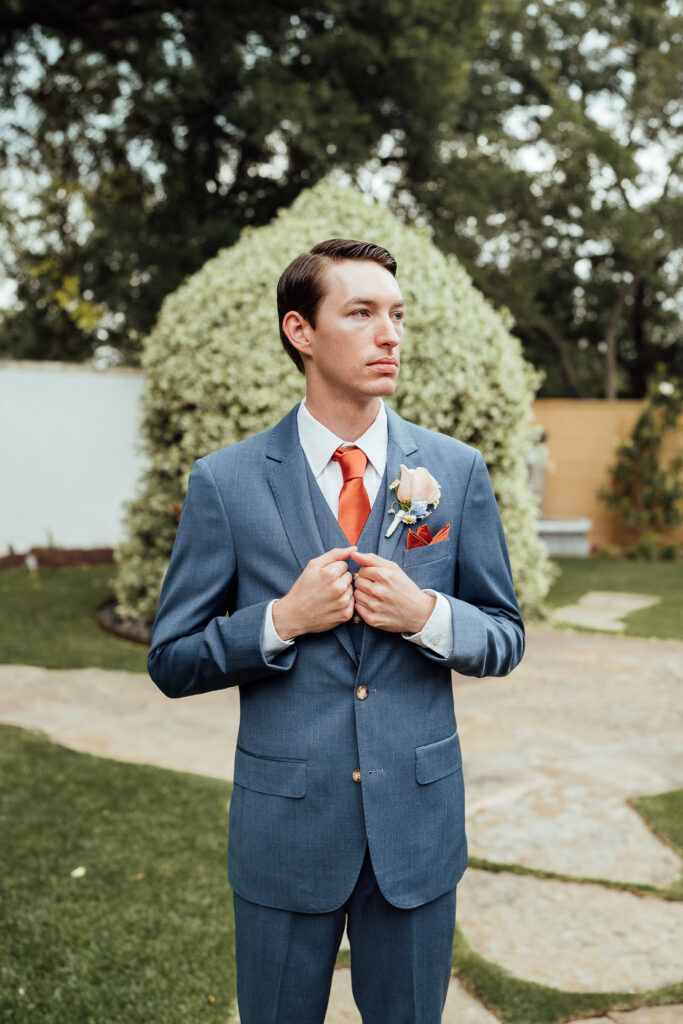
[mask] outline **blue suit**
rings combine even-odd
[[[399,464],[426,466],[441,484],[442,500],[428,521],[433,535],[445,523],[452,524],[447,541],[407,550],[404,525],[388,539],[382,529],[378,555],[395,560],[418,585],[445,593],[452,608],[454,650],[447,660],[394,634],[366,627],[359,661],[346,623],[330,632],[299,637],[294,647],[268,663],[259,643],[268,601],[286,593],[310,559],[325,551],[307,495],[306,461],[298,441],[295,408],[274,428],[197,461],[193,470],[152,636],[149,673],[165,694],[176,697],[240,685],[241,712],[230,828],[230,881],[244,898],[275,907],[319,913],[341,904],[360,870],[366,834],[375,871],[384,896],[397,907],[414,907],[455,886],[467,864],[461,758],[454,714],[450,671],[474,676],[503,675],[515,668],[523,653],[523,627],[513,588],[502,526],[483,460],[475,450],[453,439],[410,424],[388,409],[387,481],[399,475]],[[359,702],[354,693],[361,683],[370,688],[370,698]],[[362,785],[354,784],[352,773],[359,767]],[[388,503],[381,487],[376,500]]]
[[[375,502],[383,503],[378,555],[396,561],[419,586],[444,593],[451,607],[455,649],[447,660],[394,634],[365,626],[359,655],[348,623],[328,632],[299,636],[294,646],[268,661],[260,649],[267,603],[287,592],[309,561],[326,549],[313,511],[305,458],[297,434],[296,407],[274,428],[199,460],[194,466],[152,636],[148,671],[162,691],[173,698],[239,684],[241,712],[230,815],[229,879],[237,895],[253,903],[291,911],[323,913],[341,906],[354,888],[367,846],[382,895],[396,908],[415,908],[453,890],[467,865],[461,756],[453,705],[451,670],[471,676],[504,675],[513,669],[523,654],[524,633],[496,502],[481,454],[461,442],[410,424],[388,409],[388,467]],[[399,475],[399,464],[425,466],[441,485],[441,501],[428,521],[432,534],[450,522],[449,538],[432,545],[406,549],[406,526],[385,537],[392,518],[385,514],[393,497],[387,485]],[[367,699],[357,699],[358,686],[368,687]]]

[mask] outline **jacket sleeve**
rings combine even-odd
[[[148,669],[153,682],[169,697],[179,697],[251,682],[290,669],[296,657],[296,645],[269,661],[262,651],[261,640],[269,600],[237,609],[231,609],[238,571],[232,531],[224,505],[210,469],[202,459],[193,467],[169,566],[162,588],[157,616],[153,627]]]
[[[453,649],[449,657],[444,658],[423,647],[423,656],[448,666],[460,674],[475,676],[502,676],[512,671],[523,657],[525,637],[523,622],[514,590],[505,537],[495,497],[482,455],[476,452],[464,500],[457,555],[453,594],[445,594],[451,608],[453,632]]]

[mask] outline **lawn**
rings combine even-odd
[[[17,1024],[227,1024],[235,993],[232,902],[226,876],[227,809],[230,784],[189,774],[121,763],[69,751],[26,731],[0,725],[0,826],[2,830],[3,868],[0,877],[0,1019]]]
[[[593,557],[589,558],[564,558],[555,560],[561,571],[549,594],[548,604],[551,609],[575,603],[582,595],[591,591],[621,591],[660,597],[659,603],[626,616],[624,633],[630,636],[683,640],[683,565],[679,562],[639,562],[630,560]]]
[[[0,605],[3,610],[0,620],[0,664],[27,664],[52,668],[81,668],[94,666],[102,668],[146,672],[146,647],[113,636],[101,630],[94,618],[97,607],[112,595],[115,568],[112,564],[79,568],[40,569],[34,579],[24,568],[0,571]]]

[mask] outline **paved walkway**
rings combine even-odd
[[[683,643],[531,630],[523,664],[507,679],[454,680],[454,696],[465,761],[470,847],[473,855],[576,875],[667,885],[681,870],[680,858],[648,829],[628,803],[629,798],[683,787]],[[683,904],[603,888],[469,869],[459,889],[458,920],[473,948],[522,977],[572,991],[641,990],[683,980]],[[40,730],[59,743],[96,754],[230,778],[239,715],[239,694],[232,690],[168,702],[144,675],[98,670],[54,671],[22,666],[0,666],[0,721]],[[453,981],[443,1024],[495,1024],[495,1018]],[[327,1024],[360,1024],[350,993],[349,971],[336,971]],[[683,1024],[683,1006],[611,1013],[598,1024]]]

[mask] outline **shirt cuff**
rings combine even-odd
[[[431,589],[423,591],[436,597],[435,606],[429,618],[420,632],[412,635],[402,634],[404,638],[415,644],[429,649],[445,659],[451,656],[453,649],[453,631],[451,609],[449,603],[444,595]]]
[[[261,636],[261,646],[264,657],[268,660],[272,660],[275,656],[294,645],[294,639],[284,640],[278,634],[274,626],[272,612],[272,607],[276,600],[272,600],[267,606],[263,629]]]

